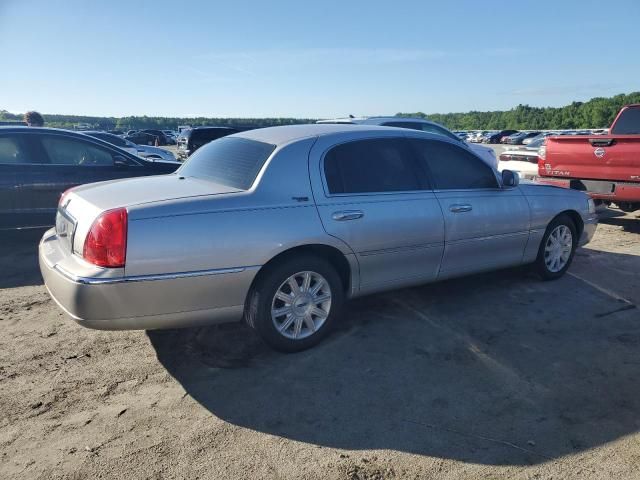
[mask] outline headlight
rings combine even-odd
[[[596,212],[596,208],[594,200],[591,198],[589,198],[588,201],[588,212],[591,214],[595,214]]]

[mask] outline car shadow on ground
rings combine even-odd
[[[640,315],[636,306],[612,298],[569,275],[555,282],[542,282],[518,268],[358,299],[348,304],[336,331],[318,347],[298,354],[278,354],[265,347],[252,331],[240,324],[176,331],[148,331],[148,335],[160,362],[197,402],[219,418],[245,428],[316,445],[348,449],[387,449],[491,465],[521,465],[537,463],[590,449],[640,429]],[[630,256],[629,261],[639,262],[640,257]]]
[[[0,231],[0,247],[3,253],[0,257],[0,288],[10,288],[44,284],[43,283],[38,264],[38,246],[39,240],[47,229],[32,229],[34,230],[14,231]]]

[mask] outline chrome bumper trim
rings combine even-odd
[[[164,274],[157,274],[119,277],[107,278],[83,277],[74,275],[58,265],[54,265],[52,268],[69,280],[77,284],[96,285],[128,283],[150,281],[168,280],[184,278],[215,275],[235,273],[239,273],[244,271],[248,268],[255,268],[253,267],[240,267],[220,269],[215,269],[185,272],[180,272]]]

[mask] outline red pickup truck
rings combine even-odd
[[[538,169],[540,181],[558,184],[571,188],[585,191],[593,197],[608,204],[615,203],[622,211],[631,212],[640,209],[640,103],[623,107],[616,117],[607,135],[596,135],[592,136],[580,135],[550,136],[539,150]]]

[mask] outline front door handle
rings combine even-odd
[[[457,213],[468,212],[472,210],[472,206],[469,204],[455,204],[450,206],[450,211],[454,213]]]
[[[347,210],[345,211],[340,211],[332,213],[332,218],[337,221],[342,221],[353,220],[361,218],[364,216],[364,212],[360,210]]]

